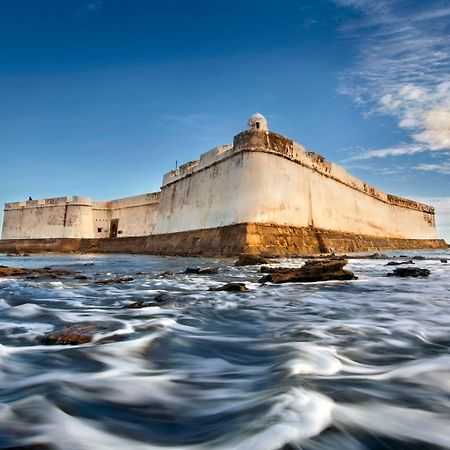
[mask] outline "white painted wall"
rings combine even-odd
[[[94,202],[90,199],[85,197],[65,197],[22,202],[10,203],[5,206],[2,239],[51,238],[88,238],[109,237],[111,219],[119,219],[119,237],[146,235],[153,233],[159,201],[159,192],[120,199],[107,202]]]
[[[92,204],[91,200],[85,197],[63,197],[59,198],[12,203],[5,205],[2,239],[48,238],[70,238],[93,237],[92,232]]]
[[[217,164],[162,187],[160,211],[156,222],[155,233],[161,233],[217,227],[234,223],[253,222],[303,227],[312,226],[369,235],[426,239],[435,237],[434,216],[428,213],[391,204],[385,194],[373,189],[374,197],[365,193],[362,189],[372,190],[337,166],[330,164],[327,172],[322,173],[276,154],[259,151],[238,152]],[[338,174],[341,178],[340,182],[332,177]]]

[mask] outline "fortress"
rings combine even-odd
[[[199,160],[189,162],[164,176],[160,192],[108,201],[97,201],[78,196],[16,202],[5,205],[0,251],[55,251],[128,252],[175,255],[205,255],[232,256],[242,253],[274,255],[297,255],[314,253],[368,251],[383,249],[447,248],[446,242],[435,237],[435,213],[432,207],[382,192],[354,177],[340,167],[324,159],[321,155],[306,151],[304,147],[288,138],[269,131],[266,118],[256,113],[248,122],[248,129],[235,136],[232,144],[217,147],[201,155]]]

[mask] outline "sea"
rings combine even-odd
[[[357,275],[357,280],[308,283],[260,284],[260,266],[235,267],[233,259],[162,257],[142,255],[32,255],[28,257],[0,255],[0,265],[29,268],[53,267],[85,274],[86,279],[63,278],[51,279],[15,277],[0,278],[0,449],[129,450],[171,449],[202,450],[311,450],[450,449],[450,250],[389,252],[384,259],[351,258],[346,267]],[[78,345],[46,345],[44,338],[50,333],[81,322],[99,327],[91,342]],[[396,267],[385,265],[390,261],[401,261],[415,257],[414,266],[431,270],[428,278],[403,278],[386,276]],[[244,282],[249,292],[210,291],[228,282]],[[185,274],[187,267],[219,267],[218,274]],[[275,266],[301,267],[305,259],[276,259]],[[123,283],[100,284],[95,281],[115,280],[132,277]],[[129,308],[136,301],[143,301],[144,308]],[[160,293],[168,294],[162,302],[153,300]]]

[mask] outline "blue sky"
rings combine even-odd
[[[450,0],[419,0],[184,0],[0,0],[0,152],[3,171],[0,180],[0,202],[68,195],[85,195],[102,200],[158,190],[164,173],[219,144],[231,143],[233,135],[245,128],[248,117],[256,111],[266,115],[271,129],[287,136],[339,164],[358,177],[385,191],[431,203],[437,208],[440,235],[450,241]]]

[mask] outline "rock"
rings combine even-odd
[[[76,280],[87,280],[88,278],[87,276],[83,275],[78,275],[73,278]]]
[[[386,266],[395,266],[409,264],[414,264],[414,261],[410,259],[410,260],[402,262],[398,262],[392,261],[387,263]]]
[[[157,303],[162,303],[166,301],[170,298],[168,294],[163,292],[158,294],[153,297],[153,301]]]
[[[394,276],[401,277],[427,277],[429,276],[431,272],[427,269],[423,269],[416,267],[407,267],[403,268],[399,268],[395,269],[392,273],[387,274],[388,277]]]
[[[245,285],[245,283],[235,282],[231,282],[233,283],[228,283],[224,285],[215,288],[211,288],[208,290],[215,291],[219,291],[240,292],[249,292],[250,290]]]
[[[166,271],[161,274],[158,276],[165,278],[171,278],[175,276],[175,273],[171,271]]]
[[[119,284],[128,283],[134,281],[134,278],[130,277],[124,277],[122,278],[111,279],[103,280],[99,280],[94,282],[97,284],[105,284],[103,285]]]
[[[310,282],[336,280],[351,280],[357,278],[352,272],[342,268],[349,262],[345,259],[324,259],[322,260],[313,260],[307,261],[301,268],[270,268],[270,273],[259,280],[261,283],[270,282],[276,283],[295,282]]]
[[[106,329],[105,327],[93,322],[87,322],[83,323],[75,324],[67,326],[60,330],[49,334],[43,338],[42,343],[45,345],[77,345],[91,342],[95,334]]]
[[[32,279],[42,278],[53,279],[61,277],[65,277],[72,276],[76,274],[76,272],[67,271],[65,270],[53,269],[48,267],[44,268],[33,269],[23,268],[15,268],[4,266],[0,266],[0,277],[13,277],[20,276]]]
[[[200,267],[194,268],[187,267],[184,273],[187,274],[217,274],[219,269],[218,267],[198,268]]]
[[[390,257],[388,255],[384,254],[377,253],[373,253],[373,254],[361,257],[364,259],[389,259]]]
[[[423,256],[419,256],[421,255],[412,257],[413,260],[423,260],[427,259]]]
[[[448,260],[446,259],[440,259],[440,262],[443,263],[448,263]]]
[[[241,254],[235,264],[233,265],[238,266],[256,265],[263,264],[268,264],[269,262],[268,260],[262,257],[257,255],[247,254]]]
[[[151,304],[143,300],[139,300],[127,305],[122,307],[122,309],[127,309],[129,308],[134,309],[138,309],[147,307],[151,306]]]

